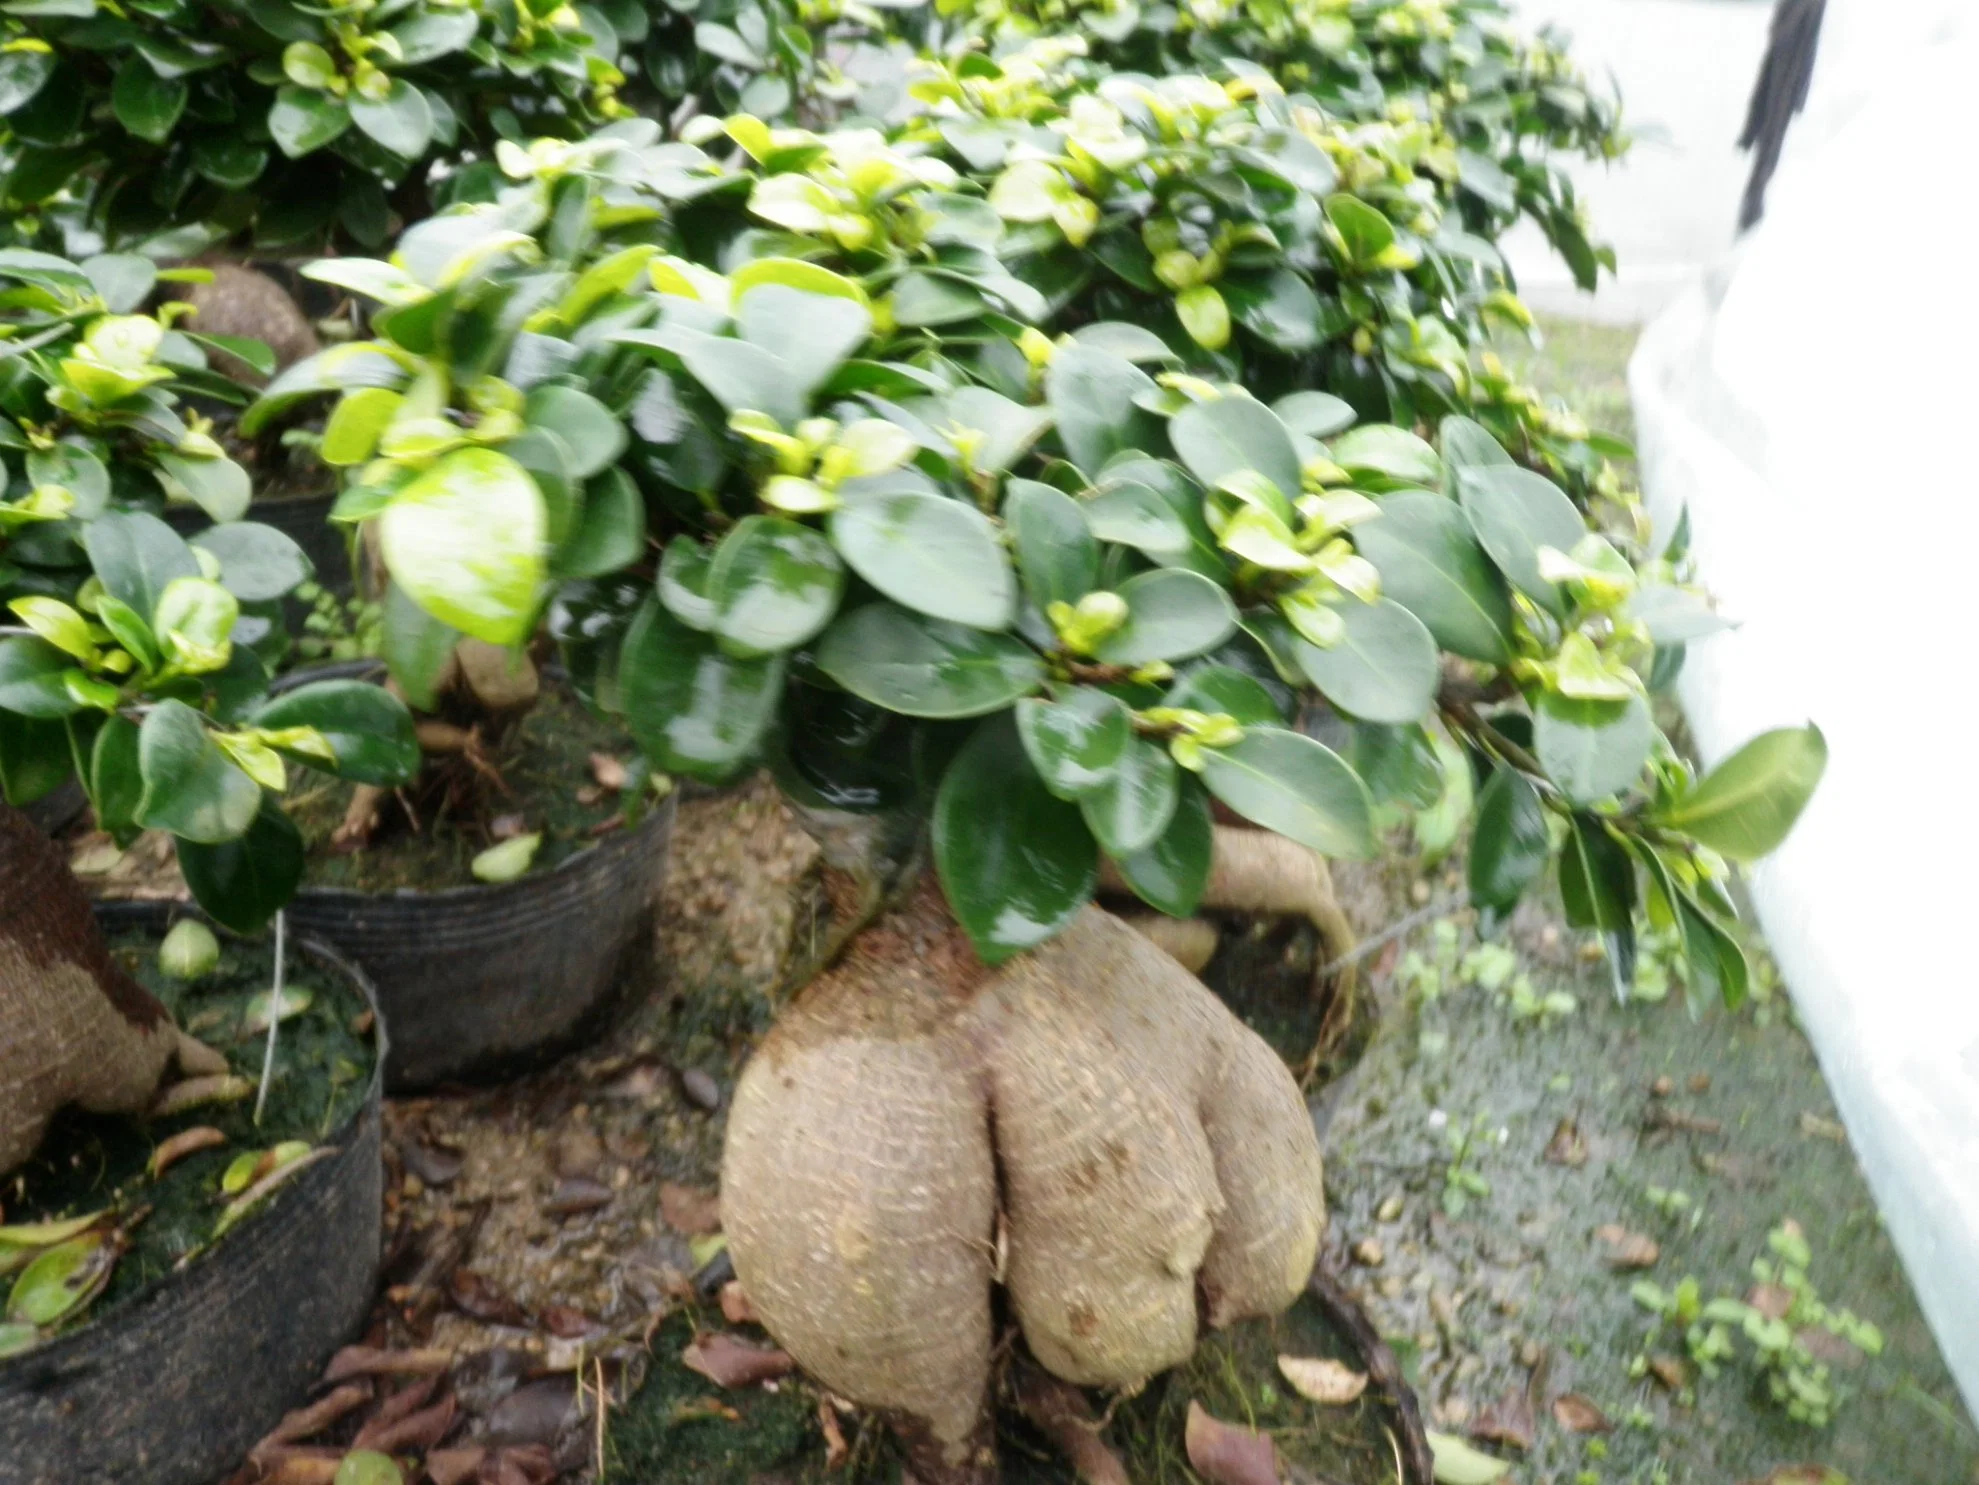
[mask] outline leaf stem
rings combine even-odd
[[[284,995],[286,935],[285,910],[278,910],[274,919],[274,959],[273,982],[270,997],[269,1022],[262,1067],[253,1118],[256,1126],[260,1126],[272,1077],[278,1029],[282,1016]]]

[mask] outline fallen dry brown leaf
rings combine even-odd
[[[748,1387],[789,1375],[796,1368],[793,1359],[783,1350],[759,1346],[722,1332],[708,1332],[696,1337],[682,1352],[683,1365],[725,1388]]]
[[[1354,1402],[1364,1393],[1368,1384],[1368,1376],[1335,1360],[1306,1358],[1281,1355],[1276,1359],[1279,1370],[1293,1390],[1303,1397],[1320,1404],[1340,1406]]]
[[[1621,1270],[1638,1270],[1653,1267],[1660,1258],[1660,1246],[1656,1241],[1646,1235],[1630,1231],[1617,1224],[1608,1224],[1596,1229],[1595,1236],[1607,1249],[1606,1259],[1611,1267]]]
[[[424,1460],[425,1477],[432,1485],[463,1485],[475,1475],[488,1452],[483,1446],[431,1450]]]
[[[1587,1143],[1575,1120],[1563,1117],[1559,1122],[1543,1154],[1543,1158],[1546,1162],[1573,1168],[1584,1166],[1590,1156]]]
[[[1189,1406],[1185,1428],[1185,1447],[1190,1466],[1213,1485],[1278,1485],[1276,1446],[1269,1437],[1219,1421],[1192,1400]]]
[[[1494,1402],[1480,1409],[1468,1431],[1472,1438],[1513,1448],[1523,1452],[1532,1449],[1536,1431],[1533,1403],[1526,1390],[1522,1388],[1507,1392]]]
[[[1608,1433],[1612,1431],[1613,1425],[1602,1410],[1588,1398],[1578,1393],[1568,1393],[1556,1398],[1551,1406],[1555,1421],[1564,1429],[1575,1434]]]
[[[761,1319],[738,1280],[731,1280],[723,1285],[719,1293],[719,1304],[724,1317],[729,1323],[759,1325]]]
[[[820,1398],[817,1407],[817,1415],[821,1431],[826,1441],[827,1451],[825,1465],[827,1471],[836,1471],[844,1465],[849,1457],[849,1447],[837,1419],[836,1412],[829,1400]]]

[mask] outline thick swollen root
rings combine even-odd
[[[12,1169],[33,1154],[53,1113],[73,1103],[93,1112],[139,1112],[148,1106],[179,1046],[179,1037],[164,1009],[114,962],[98,933],[88,900],[53,845],[22,815],[0,803],[0,1174]]]
[[[975,1471],[991,1346],[992,1231],[999,1200],[1005,1221],[1004,1281],[1029,1348],[1052,1374],[1082,1384],[1129,1386],[1189,1356],[1201,1305],[1215,1322],[1281,1310],[1296,1298],[1313,1261],[1324,1219],[1320,1153],[1314,1127],[1288,1071],[1210,992],[1133,929],[1092,908],[1058,937],[993,974],[977,964],[930,892],[878,921],[779,1023],[741,1079],[730,1120],[722,1200],[735,1266],[769,1330],[805,1367],[847,1398],[903,1416],[944,1447],[948,1466]]]

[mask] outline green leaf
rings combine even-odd
[[[1053,602],[1075,603],[1094,588],[1098,580],[1099,548],[1079,502],[1053,487],[1035,481],[1014,478],[1006,482],[1002,517],[1011,536],[1026,593],[1041,610]]]
[[[334,141],[348,129],[352,121],[350,112],[343,101],[325,93],[287,84],[278,89],[267,120],[270,135],[285,155],[292,159],[309,154]]]
[[[379,520],[382,549],[394,582],[428,612],[459,631],[504,647],[520,644],[530,632],[546,571],[547,509],[537,485],[517,461],[492,450],[469,447],[449,453],[395,495]]]
[[[0,799],[17,806],[39,801],[69,781],[74,772],[68,727],[57,719],[27,719],[0,706]]]
[[[76,666],[72,658],[35,636],[12,636],[0,641],[0,710],[43,721],[71,715],[80,708],[61,678]]]
[[[714,631],[728,653],[747,658],[788,651],[819,634],[836,611],[844,583],[844,569],[829,542],[815,530],[782,518],[753,514],[735,525],[716,547],[706,580],[706,592],[715,609]]]
[[[400,78],[393,78],[384,99],[372,100],[353,89],[348,100],[349,118],[359,129],[389,151],[407,160],[416,160],[424,155],[432,139],[434,128],[433,113],[423,92],[416,86]]]
[[[1478,422],[1460,415],[1445,416],[1438,428],[1440,448],[1447,471],[1458,480],[1467,470],[1512,466],[1515,462],[1493,435]]]
[[[1133,363],[1093,346],[1078,344],[1058,349],[1044,378],[1047,400],[1068,459],[1083,472],[1096,473],[1118,452],[1158,446],[1159,422],[1138,405],[1137,399],[1160,391],[1154,380]]]
[[[144,788],[141,766],[139,725],[121,716],[107,717],[92,746],[88,791],[100,827],[124,845],[139,833],[138,814]]]
[[[257,932],[291,900],[302,878],[306,853],[299,831],[272,798],[265,799],[245,834],[236,839],[207,844],[181,838],[176,847],[180,869],[197,902],[216,922],[240,934]]]
[[[477,881],[493,884],[513,881],[527,873],[542,843],[541,832],[531,832],[511,838],[478,853],[470,863],[470,871]]]
[[[1120,757],[1116,768],[1102,785],[1078,800],[1084,819],[1106,852],[1117,859],[1152,847],[1164,834],[1178,806],[1181,770],[1166,748],[1142,738],[1132,737]]]
[[[1229,748],[1203,748],[1203,781],[1216,797],[1241,816],[1331,857],[1363,859],[1374,854],[1372,803],[1365,785],[1340,756],[1311,738],[1282,728],[1254,727]]]
[[[964,386],[951,393],[945,403],[946,423],[980,432],[984,436],[969,458],[970,467],[979,473],[1000,473],[1016,463],[1051,425],[1052,415],[1048,408],[1021,405],[986,387]]]
[[[208,844],[233,839],[245,832],[260,810],[262,790],[214,744],[200,715],[182,702],[168,699],[156,704],[141,724],[139,762],[144,787],[137,811],[138,822],[147,828],[164,830],[185,839]]]
[[[1231,332],[1231,319],[1229,307],[1220,291],[1213,284],[1196,284],[1179,293],[1175,300],[1176,313],[1184,329],[1197,344],[1210,351],[1220,351],[1228,344]]]
[[[1511,1468],[1508,1463],[1485,1454],[1473,1447],[1461,1438],[1431,1430],[1425,1434],[1431,1448],[1436,1485],[1493,1485],[1507,1474]]]
[[[1511,660],[1512,608],[1504,578],[1489,561],[1458,505],[1438,494],[1406,490],[1380,500],[1381,515],[1355,529],[1355,545],[1380,573],[1383,593],[1410,611],[1425,624],[1440,647],[1468,658],[1501,665]]]
[[[400,45],[402,66],[416,66],[465,50],[474,39],[478,29],[478,15],[469,11],[422,10],[390,27],[389,33]]]
[[[1016,638],[922,616],[888,603],[873,603],[839,617],[825,633],[815,652],[818,666],[842,687],[865,700],[903,715],[933,718],[973,717],[995,711],[1038,689],[1045,671],[1036,653]]]
[[[1569,498],[1547,477],[1509,463],[1471,467],[1457,471],[1459,500],[1481,545],[1515,588],[1558,617],[1565,617],[1569,605],[1558,585],[1540,576],[1538,552],[1542,546],[1569,553],[1587,532],[1585,522]]]
[[[1379,210],[1350,195],[1339,193],[1325,198],[1324,207],[1325,215],[1339,234],[1349,263],[1358,266],[1370,264],[1396,242],[1394,227]]]
[[[626,723],[647,759],[657,767],[711,783],[725,782],[751,762],[775,714],[783,689],[786,658],[740,659],[723,654],[709,636],[682,625],[656,601],[645,603],[627,633],[620,657],[619,687]]]
[[[1011,718],[1002,715],[982,724],[947,769],[936,797],[932,826],[936,869],[951,908],[985,962],[994,965],[1042,942],[1063,928],[1093,896],[1098,878],[1098,849],[1076,806],[1053,797],[1030,766]]]
[[[387,1455],[370,1450],[355,1450],[343,1456],[330,1485],[404,1485],[404,1477],[397,1464]]]
[[[1321,305],[1307,278],[1288,269],[1281,268],[1264,275],[1233,275],[1221,284],[1222,295],[1236,322],[1279,355],[1297,355],[1316,349],[1321,342]]]
[[[994,526],[980,511],[963,502],[922,490],[906,489],[853,496],[830,517],[831,540],[848,565],[883,595],[933,617],[988,630],[1006,629],[1014,618],[1016,577]]]
[[[1331,648],[1318,647],[1301,637],[1293,640],[1293,651],[1307,679],[1343,712],[1367,722],[1398,724],[1420,720],[1432,708],[1441,678],[1436,642],[1422,622],[1406,608],[1387,597],[1370,604],[1350,600],[1334,609],[1343,624],[1344,636]]]
[[[49,50],[18,50],[0,54],[0,115],[11,114],[31,101],[40,91],[55,69],[55,55]]]
[[[1131,741],[1130,716],[1122,702],[1104,692],[1084,687],[1075,689],[1061,703],[1032,698],[1017,701],[1016,720],[1024,748],[1045,787],[1061,799],[1074,801],[1108,784]]]
[[[159,518],[143,512],[111,512],[87,524],[82,537],[94,571],[107,590],[141,616],[152,615],[165,588],[176,579],[200,576],[201,570],[188,544]]]
[[[1657,731],[1646,702],[1638,695],[1621,702],[1580,701],[1549,692],[1541,696],[1534,716],[1534,748],[1550,779],[1571,802],[1590,805],[1626,791],[1638,782],[1656,741]]]
[[[67,488],[76,500],[71,516],[89,520],[103,513],[110,499],[111,485],[109,470],[95,452],[80,442],[66,440],[44,449],[31,449],[25,462],[29,479],[33,485],[53,484]]]
[[[1545,809],[1535,788],[1526,778],[1508,767],[1496,767],[1478,797],[1468,870],[1470,901],[1478,908],[1502,914],[1508,912],[1545,871],[1552,852]]]
[[[1140,325],[1118,321],[1104,321],[1083,326],[1071,332],[1076,343],[1134,363],[1167,363],[1181,359],[1160,336]]]
[[[107,1230],[96,1230],[44,1248],[22,1271],[11,1289],[6,1310],[7,1321],[44,1327],[53,1326],[81,1311],[107,1284],[121,1250]]]
[[[111,89],[112,109],[120,123],[131,133],[153,144],[163,144],[168,140],[188,101],[189,87],[182,79],[162,79],[148,62],[132,52],[119,68]]]
[[[1208,402],[1192,403],[1170,420],[1169,436],[1178,457],[1197,479],[1213,490],[1226,476],[1251,469],[1263,475],[1288,499],[1296,496],[1301,486],[1300,459],[1289,431],[1272,410],[1248,397],[1230,396]]]
[[[391,582],[385,592],[381,652],[391,676],[411,705],[429,711],[437,705],[437,686],[454,653],[461,634],[419,606],[400,586]]]
[[[1676,904],[1693,991],[1701,997],[1715,993],[1728,1009],[1736,1009],[1746,1001],[1749,985],[1749,966],[1741,945],[1719,922],[1715,916],[1689,895],[1680,893]]]
[[[891,299],[894,321],[902,327],[939,327],[973,319],[985,313],[988,304],[980,291],[951,278],[914,270],[904,274],[896,283]]]
[[[1181,782],[1176,808],[1162,836],[1146,849],[1114,859],[1122,877],[1137,896],[1160,911],[1175,917],[1191,917],[1199,904],[1212,868],[1214,849],[1213,817],[1208,796],[1194,777],[1184,777]]]
[[[535,387],[528,395],[523,412],[525,423],[549,428],[571,454],[570,475],[586,480],[615,464],[628,443],[624,425],[602,403],[581,390],[554,384]]]
[[[229,458],[191,458],[168,452],[156,455],[158,468],[214,521],[224,523],[238,520],[247,512],[252,496],[251,480],[244,468]]]
[[[646,538],[646,515],[644,499],[631,477],[621,468],[611,468],[594,477],[585,487],[579,523],[553,555],[553,575],[560,580],[604,576],[633,564],[644,554]]]
[[[1434,487],[1441,482],[1442,462],[1428,443],[1405,429],[1382,423],[1357,426],[1338,436],[1330,447],[1331,458],[1367,488]]]
[[[1278,725],[1284,720],[1281,710],[1270,692],[1254,677],[1231,667],[1204,663],[1193,667],[1179,677],[1164,699],[1164,706],[1228,715],[1242,725]]]
[[[280,598],[311,576],[314,568],[300,546],[287,534],[271,526],[250,522],[235,522],[210,528],[193,536],[191,545],[208,552],[220,562],[219,582],[241,602],[265,602]]]
[[[1103,475],[1101,484],[1081,503],[1087,523],[1098,540],[1132,547],[1165,564],[1188,555],[1193,537],[1185,519],[1162,493],[1136,481],[1111,479]]]
[[[1560,859],[1559,878],[1562,901],[1569,925],[1598,930],[1609,945],[1618,998],[1626,998],[1633,977],[1635,881],[1633,860],[1595,816],[1575,815]]]
[[[1237,611],[1226,590],[1211,580],[1183,569],[1167,568],[1141,573],[1125,581],[1117,591],[1128,607],[1127,622],[1098,645],[1096,658],[1109,665],[1138,666],[1154,661],[1176,661],[1202,654],[1222,644],[1237,628]]]
[[[872,335],[872,313],[862,302],[834,293],[815,293],[773,282],[757,284],[738,295],[735,310],[738,331],[746,342],[771,353],[805,398],[830,378],[846,360],[862,348]]]
[[[1292,433],[1315,439],[1330,438],[1350,428],[1358,417],[1352,406],[1341,398],[1323,392],[1307,390],[1289,394],[1272,403],[1272,409]]]
[[[258,709],[250,719],[252,726],[270,731],[292,728],[311,728],[329,744],[337,761],[327,770],[346,780],[396,788],[410,782],[419,772],[421,757],[411,716],[404,703],[380,686],[354,680],[326,680],[303,685],[279,695]],[[321,758],[304,750],[282,749],[300,761],[321,768],[327,766]]]
[[[1748,864],[1770,853],[1785,840],[1818,786],[1827,762],[1827,745],[1819,727],[1779,728],[1753,738],[1704,776],[1687,794],[1653,817],[1653,823],[1687,835],[1729,859]]]
[[[657,578],[657,593],[661,602],[675,619],[690,628],[705,632],[714,629],[717,608],[707,589],[712,562],[710,550],[688,535],[674,536],[664,550]]]

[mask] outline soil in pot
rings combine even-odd
[[[636,757],[623,733],[595,716],[565,690],[547,687],[535,705],[495,747],[463,754],[446,765],[465,788],[451,788],[403,803],[391,798],[380,803],[378,823],[362,849],[351,849],[338,838],[349,814],[355,785],[298,770],[287,804],[309,848],[306,886],[380,892],[404,889],[431,891],[475,885],[474,861],[489,848],[528,833],[542,837],[527,867],[532,874],[554,869],[619,828]]]
[[[267,1101],[257,1125],[253,1105],[266,1043],[265,1022],[274,967],[272,943],[225,940],[216,969],[188,983],[161,970],[158,934],[149,929],[123,928],[108,935],[113,954],[172,1011],[179,1024],[227,1057],[232,1073],[224,1097],[145,1121],[68,1111],[57,1117],[36,1156],[6,1180],[0,1196],[8,1225],[36,1224],[105,1213],[97,1230],[114,1231],[123,1250],[97,1297],[48,1328],[49,1334],[109,1316],[214,1244],[231,1202],[279,1164],[270,1151],[300,1159],[343,1132],[367,1101],[376,1057],[372,1012],[359,994],[292,952]],[[32,1300],[20,1286],[29,1251],[16,1249],[10,1284],[9,1319]],[[155,1172],[159,1150],[191,1150]],[[0,1269],[8,1263],[8,1246],[0,1242]],[[253,1209],[244,1205],[229,1222],[230,1227]],[[16,1346],[32,1339],[15,1330]]]

